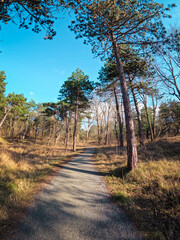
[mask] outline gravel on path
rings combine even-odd
[[[60,170],[58,174],[44,189],[38,196],[38,200],[36,199],[30,208],[27,215],[20,224],[16,234],[13,234],[9,240],[88,240],[142,240],[135,228],[130,222],[125,214],[116,204],[112,203],[111,199],[107,191],[103,178],[93,164],[92,155],[93,157],[93,149],[88,148],[85,152],[78,156],[68,163]]]

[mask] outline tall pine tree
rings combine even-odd
[[[93,47],[93,51],[98,55],[105,55],[113,49],[115,55],[122,93],[125,113],[127,147],[128,161],[127,165],[129,170],[136,168],[138,159],[134,126],[128,92],[123,66],[121,55],[119,49],[123,48],[124,44],[128,44],[137,49],[141,47],[152,43],[156,41],[160,41],[165,35],[165,30],[160,20],[161,14],[165,16],[163,5],[161,5],[152,0],[147,1],[127,0],[112,0],[114,1],[106,0],[96,0],[89,3],[80,3],[81,6],[77,12],[76,19],[69,28],[76,33],[76,38],[85,37],[85,42],[90,43]]]

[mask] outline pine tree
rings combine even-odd
[[[0,3],[0,22],[7,24],[9,22],[15,23],[17,25],[21,28],[27,29],[30,28],[35,32],[38,33],[43,29],[46,33],[45,39],[52,39],[56,33],[53,26],[55,20],[59,19],[59,13],[63,13],[64,10],[71,8],[75,9],[77,4],[80,1],[76,0],[71,1],[67,0],[60,1],[58,0],[40,0],[42,1],[36,0],[2,0]]]
[[[74,128],[73,139],[73,151],[76,151],[77,135],[77,126],[79,118],[79,110],[83,110],[87,109],[88,106],[89,108],[89,97],[94,87],[94,83],[89,81],[89,76],[84,74],[83,70],[77,69],[76,69],[68,79],[62,86],[59,92],[60,93],[59,98],[59,100],[63,100],[64,102],[69,103],[70,107],[74,110],[75,114]]]
[[[116,0],[111,1],[109,0],[96,0],[86,4],[81,3],[81,8],[77,12],[76,19],[69,28],[76,33],[76,37],[86,37],[85,42],[90,43],[93,47],[93,51],[98,55],[106,55],[112,48],[115,55],[122,93],[125,113],[127,147],[128,161],[127,165],[129,170],[136,168],[138,159],[134,126],[126,81],[123,67],[122,58],[118,49],[123,49],[124,44],[128,44],[134,47],[144,46],[153,42],[162,40],[165,35],[165,30],[160,20],[161,14],[164,15],[164,11],[163,6],[151,0],[150,1]]]

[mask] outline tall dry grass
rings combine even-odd
[[[69,152],[66,156],[65,148],[57,146],[56,147],[38,143],[35,144],[27,141],[23,142],[14,142],[10,143],[1,138],[0,139],[0,239],[3,239],[5,237],[5,233],[10,230],[13,225],[17,222],[17,220],[24,211],[32,199],[39,188],[40,184],[52,173],[55,171],[55,167],[63,165],[66,162],[73,156],[73,152]]]
[[[129,172],[127,171],[126,164],[127,157],[125,153],[125,149],[117,149],[117,147],[103,147],[97,149],[96,160],[97,165],[106,177],[106,180],[109,190],[112,194],[115,200],[126,210],[137,226],[143,233],[144,237],[151,240],[175,240],[179,239],[179,227],[180,207],[179,203],[180,197],[180,187],[179,183],[180,177],[180,136],[176,137],[158,140],[152,143],[146,143],[146,149],[138,147],[139,157],[139,162],[138,167],[135,171]]]

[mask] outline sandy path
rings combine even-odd
[[[131,224],[125,215],[116,205],[111,202],[109,195],[107,191],[102,177],[93,165],[92,158],[93,149],[87,149],[84,153],[76,157],[62,168],[59,173],[45,188],[39,195],[37,199],[33,204],[28,213],[27,217],[21,223],[17,233],[10,239],[23,240],[103,240],[134,240],[141,239],[137,234],[135,229]]]

